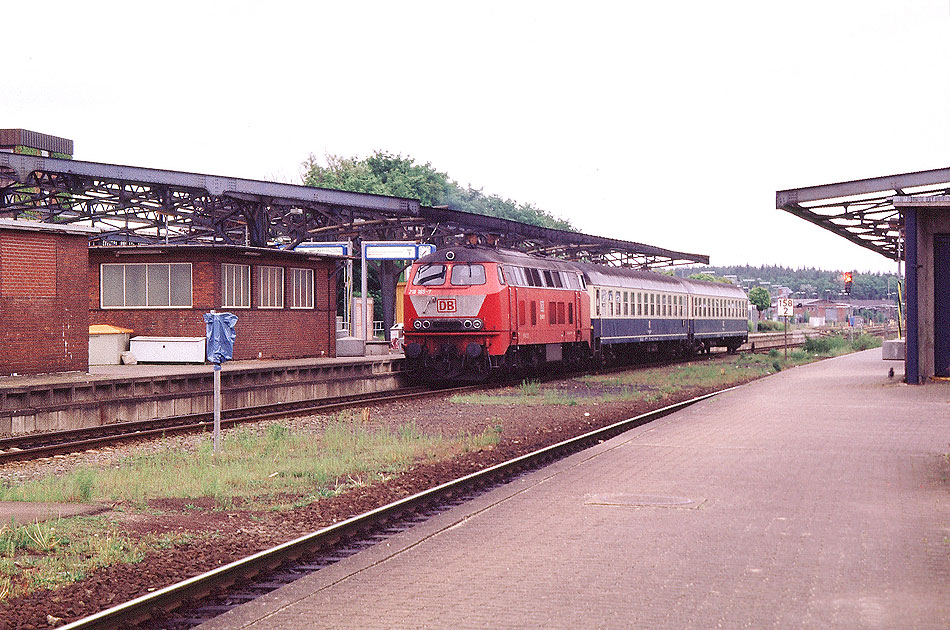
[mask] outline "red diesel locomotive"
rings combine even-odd
[[[417,260],[412,266],[405,292],[405,353],[411,367],[423,370],[430,380],[481,380],[494,370],[536,366],[551,361],[574,363],[590,356],[591,342],[590,303],[581,274],[568,262],[535,257],[518,252],[480,247],[456,247]]]
[[[509,372],[551,363],[579,363],[589,359],[622,361],[651,352],[683,357],[721,347],[733,353],[747,340],[748,298],[740,288],[730,285],[678,278],[649,271],[565,261],[479,246],[451,248],[420,259],[412,265],[405,294],[405,332],[404,349],[408,368],[428,380],[479,381],[495,371]]]

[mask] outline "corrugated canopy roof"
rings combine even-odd
[[[0,216],[35,219],[51,223],[98,226],[102,231],[95,241],[105,244],[210,243],[291,249],[302,241],[403,240],[433,243],[440,248],[453,245],[475,233],[484,242],[520,250],[592,261],[649,268],[696,262],[709,264],[707,255],[686,253],[634,242],[536,226],[510,220],[447,209],[422,207],[418,200],[289,184],[120,165],[22,155],[0,152]]]
[[[776,208],[784,210],[831,231],[850,241],[894,260],[903,257],[903,220],[899,208],[914,205],[916,198],[923,205],[931,198],[950,195],[950,168],[944,168],[786,190],[776,191]],[[895,198],[900,199],[895,207]]]

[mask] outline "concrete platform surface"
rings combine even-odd
[[[95,514],[107,511],[109,507],[100,505],[64,503],[24,502],[0,502],[0,524],[7,525],[12,522],[18,526],[60,518]]]
[[[163,377],[163,376],[210,373],[213,368],[212,364],[178,364],[141,363],[134,365],[94,365],[89,367],[89,372],[65,372],[29,375],[7,376],[0,377],[0,389],[48,385],[56,385],[118,379]],[[402,359],[405,355],[392,353],[384,356],[283,359],[267,359],[232,361],[222,364],[222,371],[234,371],[268,369],[301,366],[329,366],[379,362]]]
[[[911,387],[888,379],[880,348],[781,372],[630,432],[496,489],[351,557],[206,623],[202,629],[379,628],[945,628],[950,627],[950,480],[950,383]]]

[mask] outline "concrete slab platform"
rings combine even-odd
[[[878,349],[781,372],[637,429],[523,477],[205,624],[202,629],[351,628],[949,628],[950,620],[950,384],[908,386],[888,377]]]
[[[93,366],[92,373],[63,373],[0,378],[0,436],[83,428],[113,423],[210,412],[213,406],[212,365],[138,364]],[[371,357],[309,358],[290,360],[257,360],[227,362],[222,369],[222,406],[224,410],[387,391],[401,387],[403,380],[399,367],[402,354]]]
[[[108,506],[85,504],[63,503],[25,502],[0,502],[0,524],[8,525],[12,522],[18,526],[60,518],[97,514],[110,510]]]
[[[90,366],[89,372],[67,372],[31,375],[6,376],[0,377],[0,390],[7,388],[17,388],[46,385],[58,385],[133,378],[148,378],[164,376],[202,374],[212,371],[212,364],[138,364],[134,365],[96,365]],[[348,365],[401,359],[405,357],[400,353],[381,356],[362,357],[309,358],[274,360],[255,360],[231,361],[222,365],[222,371],[227,372],[293,367]]]

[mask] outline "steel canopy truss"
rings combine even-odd
[[[648,245],[535,226],[510,220],[438,208],[421,207],[417,200],[296,185],[0,152],[0,217],[27,218],[51,223],[91,225],[103,230],[93,239],[99,244],[216,243],[247,246],[291,248],[306,240],[417,240],[443,247],[467,242],[474,233],[484,242],[536,253],[609,264],[649,268],[709,261],[708,256],[672,251]]]
[[[776,192],[776,208],[784,210],[831,231],[861,246],[897,261],[902,255],[903,243],[903,220],[899,207],[895,207],[894,198],[899,197],[903,199],[924,198],[950,194],[950,168],[946,168],[780,191]]]

